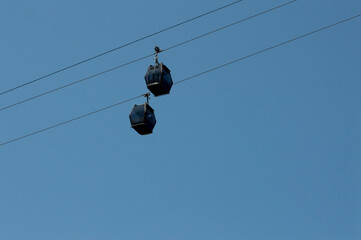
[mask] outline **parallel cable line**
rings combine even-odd
[[[94,111],[77,117],[69,120],[65,121],[59,123],[40,130],[30,133],[25,135],[0,144],[0,147],[7,144],[26,138],[54,128],[58,127],[65,124],[81,119],[89,116],[106,110],[120,105],[136,99],[144,96],[144,94],[137,96],[114,104],[100,109]]]
[[[38,98],[49,94],[63,89],[74,85],[91,79],[110,72],[129,65],[145,59],[153,56],[155,54],[149,54],[139,58],[123,64],[95,74],[89,76],[81,79],[59,87],[42,93],[15,103],[8,105],[4,107],[0,108],[0,111],[2,111],[16,106]],[[161,51],[164,52],[179,47],[183,45],[199,39],[220,31],[240,23],[247,21],[275,10],[286,6],[292,3],[296,2],[296,0],[293,0],[286,3],[261,12],[246,18],[237,21],[232,23],[216,29],[206,33],[174,45]]]
[[[222,68],[240,61],[245,59],[276,48],[287,44],[306,37],[335,26],[352,20],[361,16],[360,14],[354,16],[340,21],[326,26],[310,32],[291,39],[278,44],[272,46],[256,52],[252,54],[246,56],[227,63],[210,69],[176,82],[175,85],[188,81],[197,77],[205,74]],[[45,131],[49,130],[68,123],[78,120],[103,111],[114,107],[141,97],[145,95],[143,94],[138,96],[125,100],[103,108],[97,110],[77,117],[48,127],[28,134],[2,143],[1,142],[0,147],[11,143]]]
[[[273,11],[288,5],[297,1],[298,0],[293,0],[277,6],[261,12],[253,15],[249,17],[242,19],[214,30],[198,36],[188,40],[174,45],[163,50],[164,51],[166,51],[180,46],[196,40],[204,37],[217,32],[238,24],[252,19],[265,14]]]
[[[352,17],[343,20],[338,22],[318,29],[308,33],[299,36],[286,41],[272,46],[267,48],[248,55],[232,61],[222,65],[213,68],[200,73],[184,79],[176,82],[173,84],[175,85],[189,80],[205,74],[219,69],[235,63],[246,59],[251,57],[268,51],[281,46],[295,41],[308,36],[327,29],[343,23],[354,19],[361,16],[361,14],[359,14]]]
[[[211,14],[232,6],[243,1],[244,0],[238,0],[231,3],[227,4],[223,6],[207,12],[195,17],[188,19],[184,21],[163,29],[135,40],[132,41],[120,46],[104,52],[78,62],[58,70],[35,79],[4,91],[0,92],[0,96],[5,94],[13,91],[41,80],[57,74],[85,63],[95,59],[113,52],[118,50],[129,46],[154,36],[167,31],[198,19]]]

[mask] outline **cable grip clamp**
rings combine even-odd
[[[163,51],[157,46],[156,45],[154,49],[155,51],[155,58],[154,59],[156,64],[159,64],[158,59],[158,54]]]

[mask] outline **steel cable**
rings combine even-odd
[[[5,110],[27,102],[49,94],[63,89],[77,84],[91,79],[110,72],[129,65],[153,56],[155,54],[149,54],[144,56],[123,64],[95,74],[89,76],[81,79],[48,91],[42,93],[28,98],[6,106],[1,108],[0,107],[0,112]],[[293,0],[286,3],[261,12],[251,16],[221,27],[206,33],[190,39],[179,43],[165,49],[161,52],[165,52],[170,50],[181,46],[204,37],[220,31],[235,25],[252,19],[288,5],[295,2],[297,0]]]
[[[202,72],[186,78],[175,83],[175,85],[188,81],[197,77],[205,74],[222,68],[240,61],[248,58],[265,52],[287,44],[306,37],[335,26],[346,22],[352,20],[361,16],[360,14],[354,16],[337,22],[315,30],[308,33],[304,34],[283,42],[264,49],[251,54],[221,65]],[[57,124],[51,126],[13,139],[0,144],[0,147],[11,143],[31,136],[40,133],[57,127],[92,115],[109,109],[144,96],[144,94],[122,101],[100,109],[77,117]]]

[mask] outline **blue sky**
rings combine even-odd
[[[152,135],[140,136],[130,128],[128,115],[134,104],[144,103],[144,99],[139,99],[100,113],[1,147],[0,152],[0,239],[90,239],[265,239],[354,240],[361,238],[361,126],[361,81],[360,18],[354,20],[175,86],[169,95],[150,99],[150,104],[155,110],[157,124]],[[0,90],[7,89],[218,7],[232,1],[112,1],[71,1],[37,0],[31,1],[3,0],[0,5],[1,49]],[[160,54],[160,59],[171,69],[173,80],[177,81],[316,29],[360,13],[361,2],[354,0],[340,1],[300,0],[283,8],[182,46]],[[0,143],[138,95],[147,91],[144,81],[145,72],[153,60],[149,58],[123,68],[33,101],[0,112]],[[165,48],[288,1],[244,1],[239,4],[171,30],[78,67],[1,96],[2,107],[151,53],[155,45]]]

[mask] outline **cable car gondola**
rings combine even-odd
[[[171,88],[173,84],[172,78],[168,67],[162,63],[158,63],[158,53],[162,51],[156,45],[155,49],[156,53],[155,61],[155,65],[150,65],[148,69],[144,78],[148,89],[152,92],[154,96],[158,96],[162,95],[169,94]]]
[[[153,108],[149,105],[148,100],[147,103],[146,103],[139,105],[135,105],[132,110],[129,116],[131,124],[131,127],[141,135],[145,135],[150,134],[153,132],[154,127],[156,123],[156,120]],[[149,98],[149,94],[146,94],[147,99]]]

